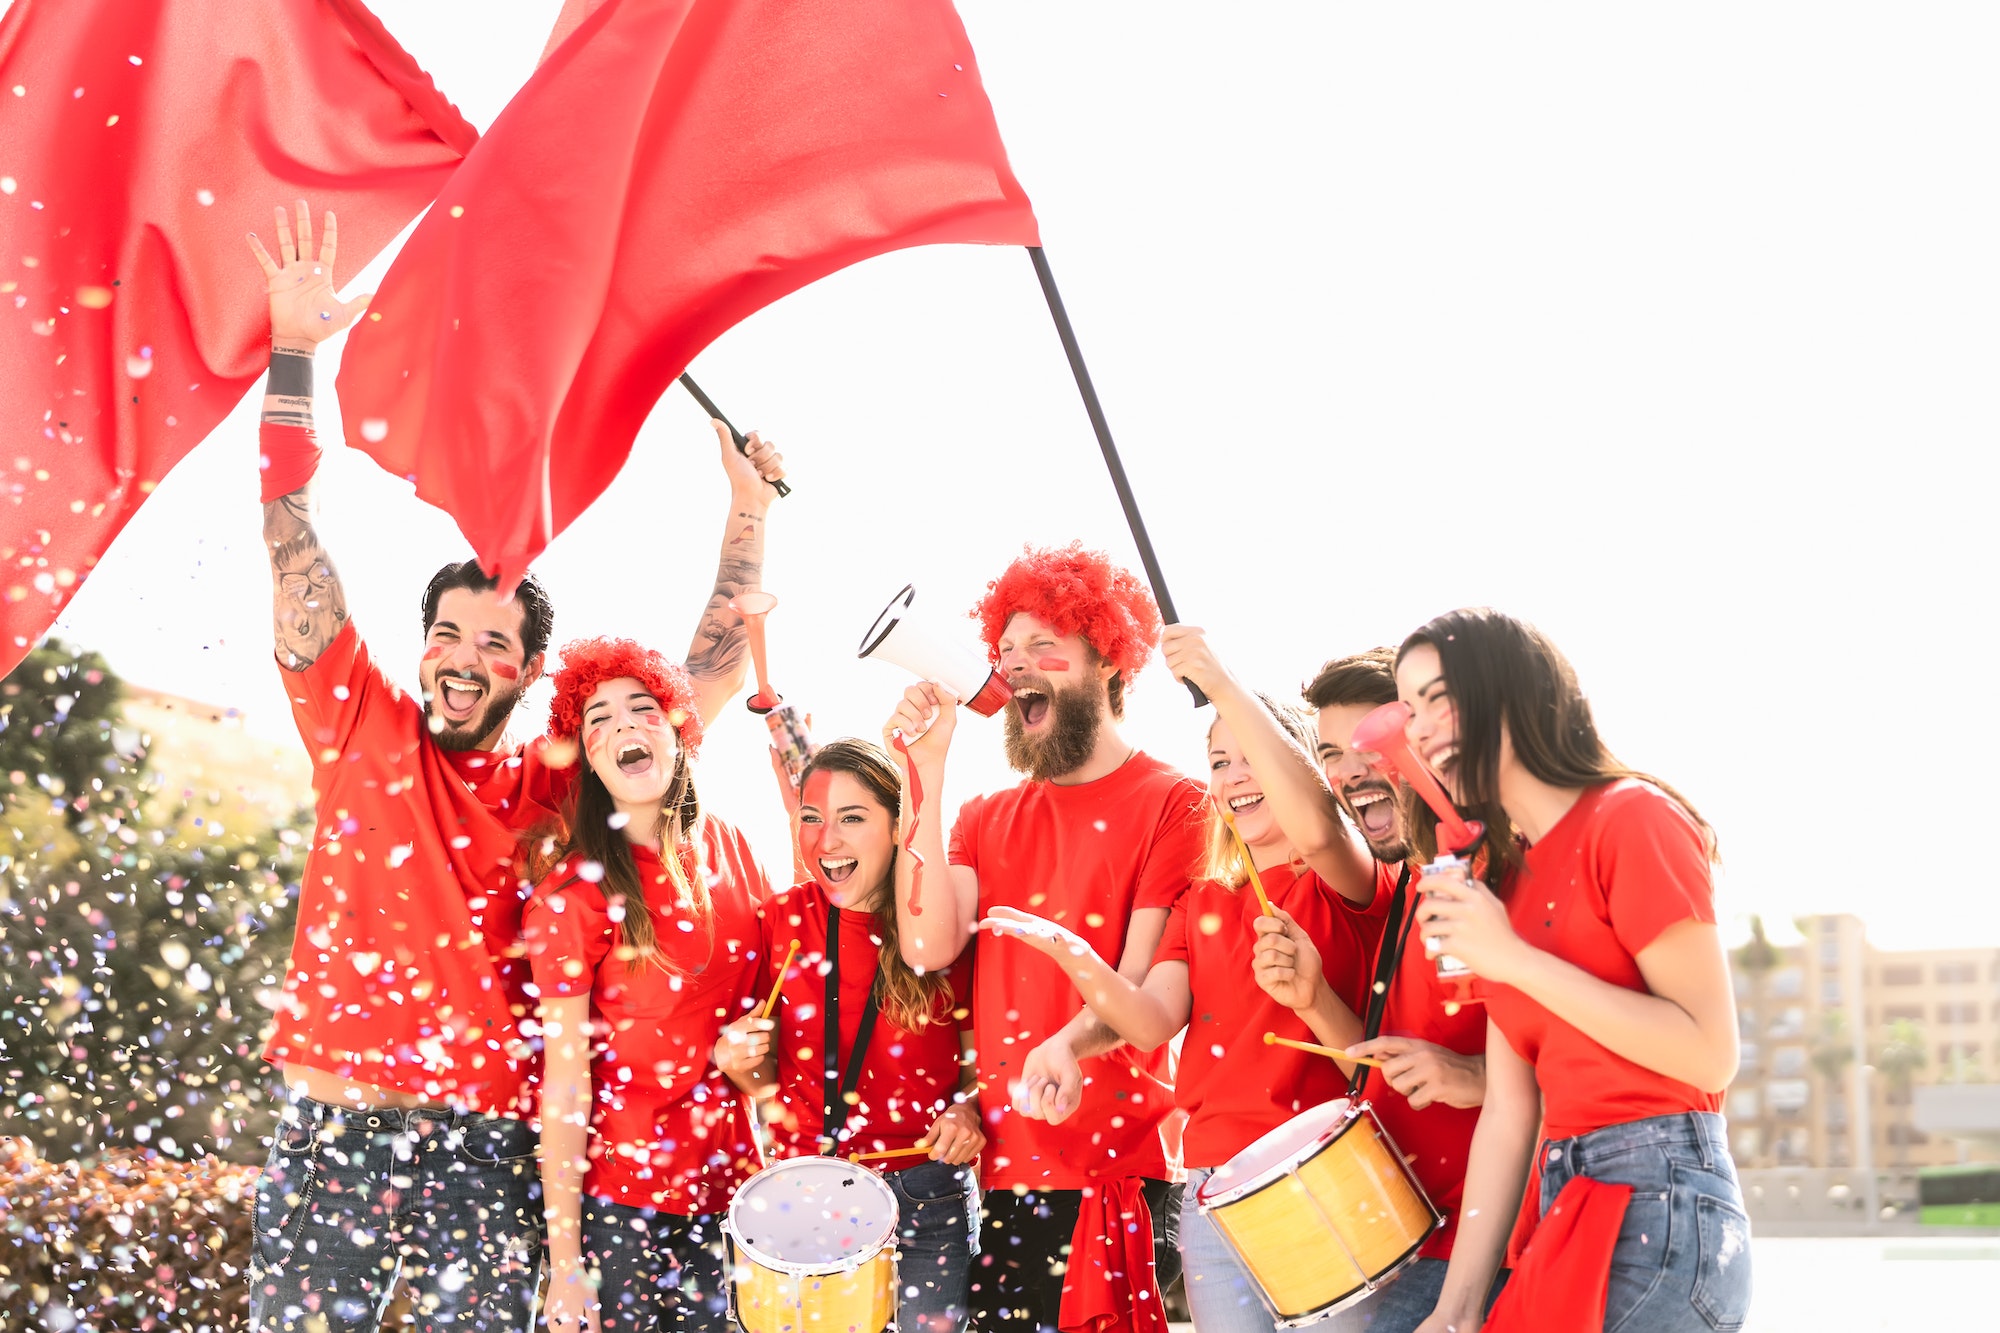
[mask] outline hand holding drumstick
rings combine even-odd
[[[1294,1011],[1327,1046],[1343,1051],[1362,1040],[1365,1028],[1351,1008],[1326,985],[1319,950],[1305,930],[1284,909],[1273,907],[1270,914],[1254,921],[1256,940],[1252,972],[1259,986],[1278,1003]]]

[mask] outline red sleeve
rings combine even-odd
[[[986,797],[980,796],[968,801],[963,805],[953,826],[949,842],[947,860],[950,865],[969,867],[977,872],[976,830],[986,804]]]
[[[1300,925],[1321,955],[1323,974],[1333,992],[1359,1016],[1366,1014],[1367,998],[1372,982],[1372,966],[1383,923],[1351,909],[1352,905],[1335,889],[1313,872],[1314,893],[1301,908]]]
[[[1191,890],[1181,894],[1172,905],[1166,927],[1153,959],[1153,964],[1170,961],[1186,963],[1190,961],[1187,935],[1187,923],[1190,901],[1193,895]]]
[[[615,945],[615,933],[602,892],[594,885],[571,874],[565,865],[542,882],[523,911],[522,936],[538,991],[545,998],[563,998],[590,995],[598,967]]]
[[[362,709],[390,696],[393,689],[374,664],[352,621],[347,622],[314,663],[297,672],[279,665],[299,732],[316,770],[336,761],[349,750]]]
[[[1714,924],[1713,877],[1700,830],[1674,800],[1651,787],[1638,786],[1608,794],[1594,853],[1595,868],[1604,889],[1610,924],[1622,948],[1635,957],[1668,927],[1688,919]]]
[[[1133,903],[1134,909],[1171,908],[1188,886],[1202,856],[1208,798],[1205,787],[1184,778],[1177,781],[1152,836]]]

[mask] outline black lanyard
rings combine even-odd
[[[868,995],[844,1076],[840,1066],[840,966],[841,940],[840,909],[830,902],[828,906],[824,1016],[824,1058],[822,1155],[832,1155],[838,1146],[853,1106],[849,1099],[854,1094],[880,1009],[875,982],[880,965],[879,953],[871,970]]]
[[[1385,1015],[1387,997],[1417,915],[1414,903],[1409,903],[1407,920],[1404,915],[1411,872],[1407,860],[1402,864],[1390,907],[1382,949],[1379,954],[1364,1021],[1364,1041],[1378,1037]],[[1351,1100],[1358,1097],[1368,1078],[1372,1066],[1356,1064],[1350,1079],[1348,1095]]]

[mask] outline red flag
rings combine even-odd
[[[510,581],[612,481],[651,405],[701,348],[749,313],[834,270],[896,248],[940,242],[1036,245],[1035,218],[1010,169],[962,24],[947,0],[606,0],[554,51],[502,114],[406,245],[345,354],[338,384],[347,439],[453,515],[487,569]]]
[[[155,484],[226,415],[267,365],[267,299],[243,236],[271,220],[273,206],[301,197],[339,214],[343,268],[350,273],[374,257],[429,200],[478,136],[358,0],[18,0],[0,21],[0,673],[20,661]]]

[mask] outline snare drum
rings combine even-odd
[[[1215,1223],[1258,1285],[1279,1326],[1294,1327],[1315,1322],[1366,1296],[1416,1257],[1422,1245],[1443,1223],[1366,1101],[1357,1105],[1344,1098],[1311,1109],[1250,1145],[1205,1181],[1196,1197],[1201,1213]]]
[[[828,1157],[805,1157],[781,1161],[756,1174],[735,1193],[723,1228],[733,1243],[732,1303],[734,1316],[746,1333],[881,1333],[895,1316],[896,1276],[893,1247],[898,1216],[896,1196],[877,1174],[856,1164]]]

